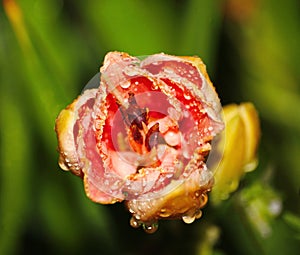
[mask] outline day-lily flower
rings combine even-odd
[[[218,165],[211,169],[214,173],[215,183],[211,195],[212,201],[216,204],[229,197],[230,193],[234,192],[238,188],[239,182],[245,173],[249,172],[255,169],[257,165],[257,151],[260,135],[260,125],[258,115],[256,110],[252,103],[243,103],[239,105],[231,104],[223,107],[223,111],[225,126],[225,131],[220,135],[218,145],[221,158]]]
[[[221,104],[201,59],[197,57],[180,57],[163,54],[156,54],[140,59],[121,52],[110,52],[106,56],[100,71],[101,77],[97,88],[87,88],[76,100],[60,113],[56,121],[56,128],[60,156],[59,163],[62,169],[67,170],[83,178],[85,191],[88,197],[95,202],[103,204],[111,204],[124,201],[132,215],[130,223],[134,228],[142,225],[147,232],[155,232],[158,219],[173,219],[182,218],[186,223],[190,223],[201,216],[201,208],[207,203],[207,194],[213,186],[213,174],[205,164],[211,149],[211,140],[224,129],[224,125],[221,115]]]

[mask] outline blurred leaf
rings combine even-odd
[[[200,237],[201,242],[198,245],[197,254],[200,255],[210,255],[215,254],[214,247],[220,237],[220,229],[216,226],[207,224],[203,230]],[[221,254],[223,253],[218,253]]]
[[[1,164],[0,193],[0,217],[1,221],[0,234],[0,254],[13,254],[16,250],[22,234],[26,221],[28,209],[27,203],[30,199],[30,195],[29,190],[32,164],[30,155],[32,151],[30,145],[30,133],[26,126],[27,121],[15,102],[15,98],[6,85],[4,89],[1,85],[0,104],[1,114],[0,119],[1,127],[0,132],[1,152],[1,156],[0,160]],[[7,77],[3,72],[0,78]]]
[[[297,1],[293,0],[279,0],[277,1],[260,1],[260,9],[257,9],[253,18],[246,23],[241,31],[243,47],[241,47],[241,53],[244,59],[244,68],[242,73],[243,95],[255,103],[260,113],[261,118],[265,121],[266,126],[266,131],[264,135],[265,144],[269,146],[269,151],[263,151],[276,166],[277,171],[275,173],[278,184],[284,191],[288,200],[287,206],[299,212],[300,208],[300,204],[293,201],[298,198],[297,193],[300,183],[298,168],[299,169],[300,161],[298,155],[300,151],[300,146],[298,141],[300,138],[300,95],[299,56],[299,51],[300,35],[299,31],[300,17],[298,14],[299,5]]]
[[[269,185],[256,182],[256,183],[244,189],[240,193],[240,198],[243,209],[248,220],[251,225],[257,232],[262,238],[266,238],[272,234],[272,230],[271,223],[281,212],[282,208],[282,201],[280,197]]]
[[[212,66],[214,61],[221,23],[221,6],[219,0],[212,1],[198,0],[189,0],[183,10],[182,24],[180,24],[179,45],[178,50],[179,54],[188,55],[199,55],[204,61],[208,66]]]
[[[130,1],[114,0],[104,0],[102,1],[90,1],[89,4],[83,4],[82,9],[86,18],[91,23],[88,25],[93,26],[94,36],[103,42],[106,49],[110,51],[116,50],[128,52],[132,55],[147,55],[158,52],[165,51],[172,47],[173,18],[168,10],[167,1],[140,1],[134,0]]]
[[[292,213],[288,212],[286,212],[283,216],[284,220],[294,229],[295,229],[297,234],[296,236],[299,241],[300,239],[300,217]]]

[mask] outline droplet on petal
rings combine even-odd
[[[190,95],[185,93],[184,95],[183,95],[186,100],[190,100],[191,98],[191,96]]]
[[[126,89],[130,87],[131,83],[128,79],[127,81],[120,83],[120,86],[124,89]]]
[[[145,232],[151,234],[157,231],[158,227],[158,223],[156,222],[152,222],[154,223],[145,223],[143,224],[143,228]]]
[[[182,219],[185,223],[190,224],[194,222],[196,218],[195,217],[194,215],[184,215],[183,214]]]
[[[130,223],[131,227],[136,228],[140,227],[141,224],[133,215],[130,220]]]

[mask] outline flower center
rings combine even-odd
[[[128,100],[129,105],[126,109],[120,102],[117,102],[123,118],[125,125],[127,129],[128,141],[132,150],[139,154],[145,154],[157,149],[158,144],[165,144],[165,141],[159,130],[159,123],[154,121],[149,115],[149,108],[142,108],[137,104],[134,93],[130,92]]]

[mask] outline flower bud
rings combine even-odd
[[[223,107],[223,112],[225,124],[225,129],[221,135],[218,146],[219,152],[222,152],[221,156],[221,160],[218,166],[213,169],[215,180],[215,184],[211,194],[213,202],[217,203],[228,198],[229,194],[236,190],[238,188],[239,182],[245,173],[254,170],[257,165],[257,149],[260,137],[260,126],[257,112],[252,103],[243,103],[239,105],[231,104]]]

